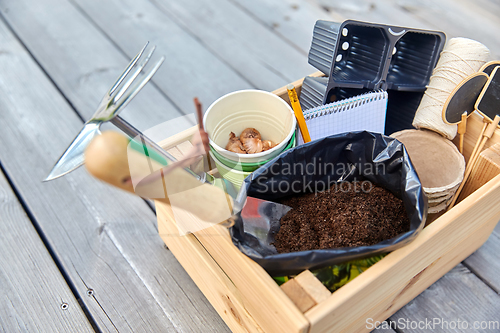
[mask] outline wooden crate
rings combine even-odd
[[[311,274],[291,288],[282,288],[257,264],[241,253],[232,243],[227,229],[219,225],[185,236],[179,237],[170,206],[157,202],[158,229],[160,235],[166,244],[233,332],[312,332],[366,332],[366,318],[371,318],[375,321],[383,321],[402,307],[476,250],[487,240],[500,218],[500,174],[464,199],[452,209],[427,226],[412,243],[389,254],[352,281],[332,294],[318,289],[317,281],[311,281]],[[468,122],[464,153],[467,159],[471,152],[482,125],[482,118],[473,115]],[[182,153],[183,148],[178,145],[189,139],[195,129],[191,129],[161,143],[164,148],[172,148]],[[484,149],[500,141],[500,130],[498,129]],[[286,89],[282,88],[273,92],[288,101]],[[286,293],[291,295],[298,290],[305,296],[293,301]],[[310,297],[307,306],[298,303],[305,297]],[[299,93],[302,79],[294,83]]]

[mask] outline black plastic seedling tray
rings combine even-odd
[[[388,135],[401,130],[413,128],[412,124],[415,113],[423,96],[424,92],[388,90],[388,99],[385,128],[385,134]],[[306,77],[303,83],[300,99],[301,104],[303,109],[306,110],[317,106],[322,105],[322,97],[321,92],[325,93],[327,77]],[[333,100],[341,100],[366,93],[371,90],[364,88],[359,89],[353,88],[349,88],[337,87],[331,91],[331,96]]]
[[[308,62],[329,76],[327,88],[323,103],[330,102],[331,95],[336,87],[374,90],[376,89],[410,91],[424,91],[444,45],[446,37],[443,32],[423,30],[349,20],[340,23],[318,20],[314,28],[313,37]]]
[[[302,86],[301,103],[305,109],[358,95],[368,91],[380,89],[387,90],[389,95],[386,125],[386,134],[403,129],[410,128],[414,115],[444,46],[446,38],[444,32],[424,30],[349,20],[340,23],[319,20],[315,24],[308,62],[329,77],[322,78],[306,77]]]

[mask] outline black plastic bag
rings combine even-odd
[[[396,140],[384,135],[362,131],[330,136],[287,150],[255,171],[245,179],[236,200],[236,204],[243,205],[247,196],[273,201],[290,195],[325,190],[325,184],[347,181],[369,181],[376,185],[384,187],[403,200],[410,222],[410,231],[371,246],[366,246],[304,251],[278,254],[272,243],[279,229],[279,220],[270,221],[256,225],[246,221],[244,226],[241,213],[235,216],[235,225],[230,229],[233,242],[243,253],[258,263],[272,276],[280,276],[297,274],[306,269],[313,269],[389,252],[406,245],[415,238],[424,226],[427,213],[427,200],[421,184],[403,144]]]

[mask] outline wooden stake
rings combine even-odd
[[[483,126],[477,140],[472,152],[469,158],[469,161],[476,155],[478,148],[484,133],[486,128],[489,123],[489,119],[485,117],[483,119]],[[469,169],[470,165],[468,162],[467,169]]]
[[[461,202],[465,198],[471,194],[499,174],[500,174],[500,143],[497,143],[480,153],[475,164],[475,168],[472,170],[468,180],[461,192],[457,202]]]
[[[496,115],[492,123],[488,124],[483,134],[481,142],[474,156],[473,154],[469,160],[469,166],[466,170],[463,181],[454,196],[453,199],[448,208],[449,211],[452,208],[456,201],[462,189],[467,181],[471,171],[474,167],[474,165],[487,140],[492,136],[498,125],[500,121],[500,116]]]
[[[467,112],[464,112],[461,116],[461,120],[459,124],[458,123],[457,131],[460,136],[459,149],[460,153],[463,154],[463,146],[464,136],[466,132],[467,116]]]

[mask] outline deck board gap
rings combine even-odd
[[[495,286],[490,283],[475,269],[468,264],[466,260],[464,260],[461,264],[463,265],[473,274],[488,287],[492,290],[499,295],[500,295],[500,290],[498,290]]]
[[[12,190],[16,198],[31,222],[36,232],[52,259],[58,270],[64,279],[74,297],[78,302],[90,325],[97,332],[101,332],[97,324],[86,305],[81,301],[81,297],[75,285],[66,271],[47,238],[41,229],[41,228],[28,205],[18,190],[0,160],[0,175],[4,176],[8,184]]]

